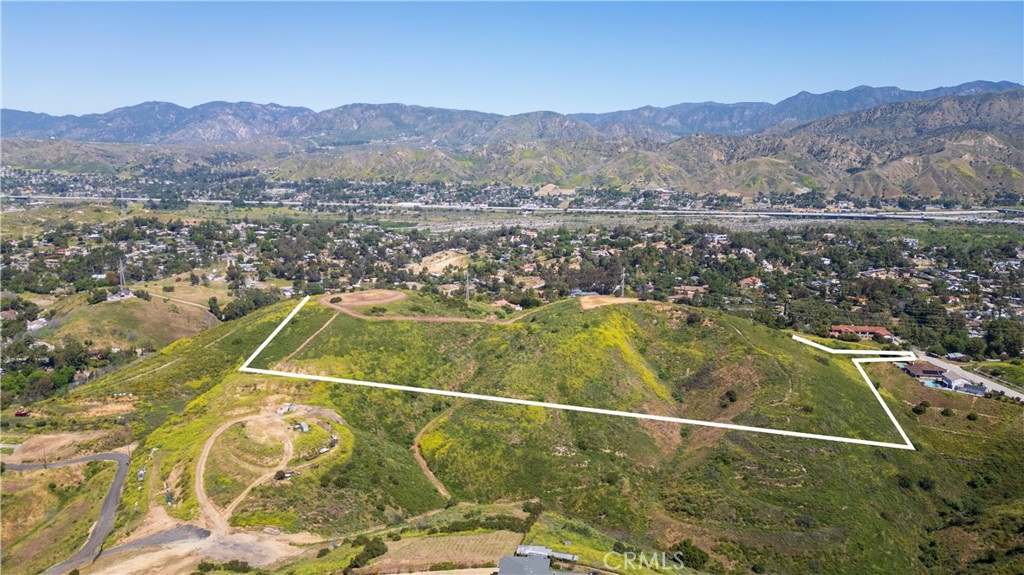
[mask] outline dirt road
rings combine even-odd
[[[100,552],[102,544],[113,528],[116,510],[121,497],[121,490],[127,475],[129,460],[128,455],[119,453],[102,453],[63,461],[43,464],[6,464],[6,469],[14,471],[56,468],[93,461],[107,460],[116,462],[118,466],[114,479],[103,501],[99,517],[94,525],[84,546],[67,560],[46,570],[45,574],[64,574],[93,560]]]
[[[437,416],[425,425],[416,435],[413,442],[412,449],[417,462],[424,474],[440,494],[447,499],[451,499],[451,494],[439,479],[437,478],[429,467],[420,449],[420,441],[423,435],[444,419],[450,416],[452,412],[467,402],[463,401],[455,404]]]
[[[230,427],[237,423],[254,419],[262,416],[264,414],[256,414],[230,420],[224,423],[214,431],[204,444],[196,465],[196,470],[194,476],[194,486],[200,514],[200,521],[206,529],[216,533],[231,533],[231,528],[226,518],[209,498],[206,493],[204,480],[206,462],[217,438]]]

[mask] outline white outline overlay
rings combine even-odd
[[[916,359],[912,352],[905,352],[870,350],[839,350],[830,348],[796,335],[791,336],[794,340],[831,354],[883,356],[867,358],[862,357],[852,358],[854,364],[894,425],[905,444],[774,429],[639,413],[486,395],[454,391],[391,384],[263,369],[248,367],[251,363],[270,343],[308,301],[311,296],[306,296],[300,302],[240,367],[241,372],[360,386],[494,402],[615,416],[760,433],[906,450],[916,450],[862,367],[861,363],[912,361]]]

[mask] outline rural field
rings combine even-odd
[[[388,543],[388,552],[372,563],[373,568],[378,569],[383,573],[402,573],[420,571],[439,570],[431,566],[444,565],[454,568],[496,567],[495,558],[513,554],[523,538],[523,534],[504,531],[490,531],[492,532],[461,535],[435,536],[406,539]]]

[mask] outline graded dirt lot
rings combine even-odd
[[[354,308],[397,302],[407,298],[406,294],[402,291],[374,289],[372,290],[354,292],[337,295],[330,295],[319,298],[320,303],[333,308],[348,311]],[[336,297],[342,297],[340,302],[331,303],[330,300]]]
[[[13,454],[4,456],[3,461],[8,464],[17,463],[32,463],[63,460],[79,455],[84,455],[90,450],[82,448],[88,444],[104,437],[110,432],[100,430],[79,432],[42,435],[33,435],[26,440],[15,450]]]
[[[440,252],[424,257],[419,264],[409,264],[407,267],[414,273],[419,273],[424,270],[432,274],[442,274],[449,266],[461,269],[467,267],[468,256],[455,250],[445,250]]]
[[[487,533],[406,539],[387,543],[389,551],[379,559],[372,563],[372,567],[383,573],[396,573],[412,571],[426,571],[433,564],[456,559],[460,565],[471,566],[481,566],[495,561],[497,557],[511,555],[522,541],[524,535],[507,531],[496,531]]]
[[[608,305],[634,303],[641,301],[635,298],[627,298],[608,295],[594,295],[592,296],[582,296],[578,298],[582,309],[587,310]]]

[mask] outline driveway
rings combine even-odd
[[[117,461],[118,468],[113,481],[103,501],[99,517],[92,529],[85,545],[69,559],[46,570],[44,574],[60,575],[91,561],[99,554],[102,544],[113,528],[116,510],[120,499],[121,489],[127,476],[129,460],[128,455],[117,453],[102,453],[63,461],[41,464],[6,464],[5,469],[15,471],[45,469],[61,467],[99,460]]]
[[[914,351],[921,360],[955,373],[969,380],[982,383],[987,388],[992,391],[1002,391],[1008,397],[1014,398],[1019,400],[1024,399],[1024,394],[980,374],[968,371],[954,364],[935,357],[929,356],[923,351],[919,349],[914,349]]]

